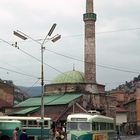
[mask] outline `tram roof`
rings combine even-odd
[[[6,121],[19,122],[21,120],[41,120],[41,117],[33,116],[0,116],[0,121],[3,122],[1,121]],[[44,120],[50,120],[52,119],[48,117],[44,117]]]
[[[113,118],[101,115],[96,115],[98,114],[93,115],[88,113],[74,113],[76,114],[72,114],[67,117],[67,121],[68,119],[70,122],[71,118],[73,120],[77,120],[73,118],[80,118],[81,121],[83,117],[84,118],[86,118],[82,120],[88,119],[86,120],[89,121],[102,122],[109,122],[107,123],[112,122],[115,120]]]

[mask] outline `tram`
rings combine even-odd
[[[20,129],[18,134],[20,134],[21,129],[25,129],[28,135],[29,139],[30,140],[40,140],[41,136],[41,118],[39,117],[30,117],[24,116],[26,117],[16,116],[0,116],[0,136],[1,138],[5,137],[10,140],[12,140],[12,135],[13,131],[16,127],[20,127],[18,128]],[[52,119],[50,118],[48,118],[44,117],[44,126],[43,133],[44,139],[48,139],[49,137],[49,132],[51,128],[52,123]]]
[[[78,114],[74,114],[68,115],[67,120],[67,140],[114,140],[116,135],[114,119],[110,117],[105,116],[97,114],[93,115],[94,114],[88,114],[90,113],[85,114],[81,113],[76,113]]]

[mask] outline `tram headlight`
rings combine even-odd
[[[69,130],[67,133],[67,140],[71,140],[71,135]]]

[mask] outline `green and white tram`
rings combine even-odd
[[[17,126],[20,130],[21,128],[21,121],[15,120],[0,120],[0,140],[12,140],[13,138],[13,131]]]
[[[41,122],[42,122],[40,117],[35,117],[13,116],[0,116],[0,128],[1,136],[7,136],[11,139],[13,131],[16,127],[19,127],[20,130],[23,129],[25,129],[28,135],[29,139],[30,140],[40,140],[41,136]],[[52,123],[52,119],[50,118],[48,118],[44,117],[44,124],[43,135],[44,139],[49,139],[49,132],[51,128]],[[19,135],[20,133],[20,132],[19,130]]]
[[[115,128],[114,119],[109,117],[104,116],[102,115],[82,114],[78,113],[80,114],[74,114],[68,115],[67,120],[67,140],[114,140],[116,135]]]

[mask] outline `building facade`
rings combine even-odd
[[[130,132],[128,133],[133,133],[133,132],[137,134],[140,134],[140,109],[139,111],[140,105],[140,85],[139,81],[136,85],[134,91],[133,89],[133,93],[131,93],[131,95],[125,103],[124,105],[127,110],[128,110],[127,117],[127,121],[129,129]]]
[[[2,81],[1,79],[0,84],[0,98],[1,96],[0,101],[0,105],[1,111],[3,108],[12,107],[14,104],[14,86],[10,84],[6,81]]]
[[[1,115],[3,115],[8,112],[12,110],[13,106],[22,101],[26,99],[27,98],[29,97],[23,93],[16,87],[15,86],[12,81],[2,80],[0,80],[0,109]]]

